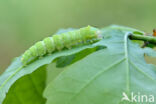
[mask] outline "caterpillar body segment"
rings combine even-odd
[[[53,35],[53,37],[52,37],[54,41],[55,47],[57,50],[61,51],[64,47],[62,36],[58,35]]]
[[[69,50],[71,48],[71,44],[70,39],[71,38],[69,34],[67,33],[63,33],[62,36],[63,44],[64,42],[64,47],[68,48]]]
[[[44,41],[40,41],[36,43],[35,46],[37,49],[37,54],[38,56],[42,56],[46,54],[46,49]]]
[[[101,39],[99,32],[99,30],[93,27],[89,26],[87,27],[81,28],[78,30],[76,30],[60,34],[61,35],[53,35],[52,37],[48,37],[46,38],[42,41],[37,42],[36,44],[32,46],[27,50],[26,50],[22,56],[21,60],[24,66],[25,65],[26,65],[33,59],[44,56],[44,55],[53,53],[55,51],[60,51],[64,48],[68,48],[69,49],[73,47],[71,46],[76,46],[78,44],[82,44],[88,42],[90,43],[95,42]]]
[[[50,54],[55,50],[55,46],[54,41],[52,37],[47,37],[49,38],[46,38],[42,41],[45,43],[46,51],[49,55]]]
[[[32,57],[37,57],[38,55],[37,47],[36,46],[32,46],[32,48],[31,46],[29,50],[30,52]]]

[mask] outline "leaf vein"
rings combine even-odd
[[[151,77],[147,74],[138,68],[138,66],[137,66],[133,63],[130,61],[130,62],[137,70],[143,74],[148,78],[154,81],[156,81],[156,80]]]
[[[78,92],[77,94],[76,92],[76,95],[72,97],[68,103],[66,104],[71,103],[69,102],[73,100],[71,99],[73,99],[79,95],[86,87],[90,84],[98,77],[104,72],[119,64],[120,63],[125,60],[125,58],[121,58],[123,59],[117,61],[113,63],[109,66],[101,71],[91,78],[92,79],[88,81],[85,85],[85,86],[82,87]]]

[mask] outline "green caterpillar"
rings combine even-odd
[[[63,49],[64,48],[68,48],[69,50],[72,46],[76,46],[78,44],[85,43],[83,42],[91,43],[95,42],[101,39],[101,37],[99,33],[99,30],[93,27],[89,26],[87,27],[81,28],[78,30],[71,31],[66,33],[63,33],[59,35],[53,35],[52,37],[48,37],[46,38],[42,41],[37,42],[36,44],[32,46],[27,50],[26,50],[22,56],[21,60],[23,65],[27,65],[32,59],[36,58],[41,57],[47,54],[50,54],[57,50],[59,51]]]

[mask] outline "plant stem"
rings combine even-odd
[[[130,37],[130,39],[135,40],[140,40],[154,44],[156,44],[156,37],[151,36],[139,35],[131,34]]]

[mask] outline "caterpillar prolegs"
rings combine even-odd
[[[29,61],[33,58],[41,57],[47,54],[50,54],[57,50],[59,51],[63,49],[64,48],[68,48],[69,50],[72,46],[76,46],[77,44],[81,44],[81,43],[83,44],[84,42],[91,43],[95,42],[101,39],[100,33],[98,29],[97,29],[93,27],[89,26],[87,27],[81,28],[78,30],[76,30],[60,34],[61,35],[53,35],[52,37],[48,37],[46,38],[42,41],[37,42],[36,44],[32,46],[27,50],[26,50],[22,56],[21,60],[23,64],[23,65],[27,65]]]

